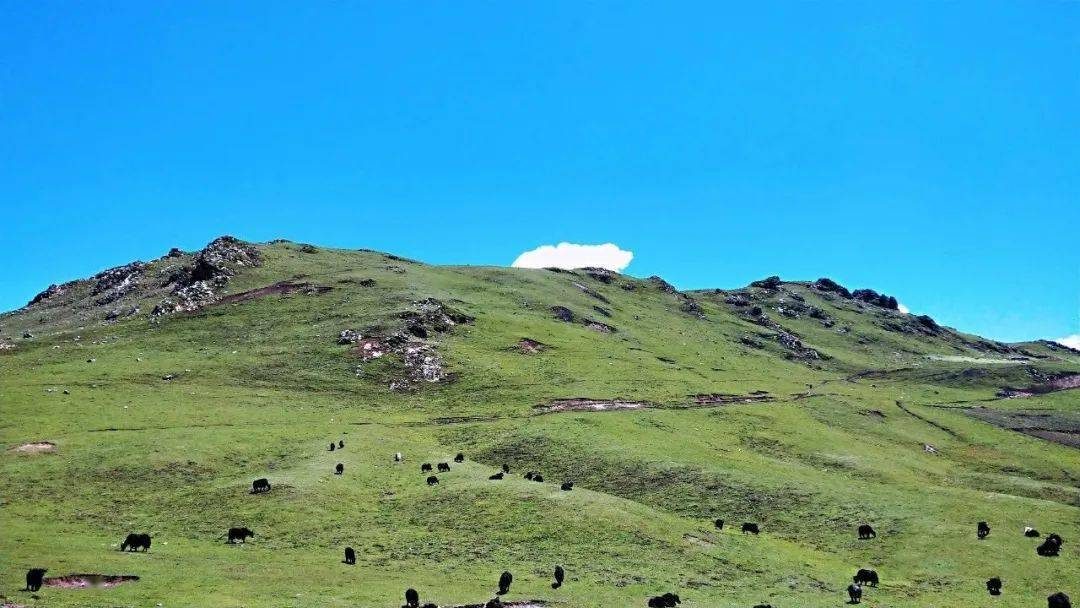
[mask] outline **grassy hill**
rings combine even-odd
[[[883,583],[866,591],[865,603],[880,607],[1042,606],[1052,591],[1080,596],[1080,395],[1069,389],[1080,369],[1080,353],[1051,343],[1000,344],[899,312],[886,295],[848,290],[829,281],[762,281],[744,289],[679,292],[657,277],[643,280],[599,270],[564,271],[432,266],[376,252],[327,249],[281,241],[255,246],[225,237],[199,252],[178,252],[49,289],[25,308],[0,316],[0,592],[10,604],[41,606],[401,606],[406,587],[442,607],[492,599],[500,572],[510,569],[515,581],[504,601],[536,600],[557,607],[644,606],[648,596],[677,591],[684,607],[839,606],[856,568],[877,569]],[[137,575],[140,580],[98,590],[46,587],[36,594],[20,591],[29,567],[48,567],[48,577],[79,573]],[[1066,538],[1060,557],[1037,557],[1025,525]],[[460,451],[467,457],[429,488],[419,464],[449,461]],[[150,532],[154,545],[145,555],[116,550],[127,532]],[[248,526],[257,536],[243,546],[223,542],[230,526]],[[988,597],[983,583],[993,575],[1004,579],[1003,596]],[[876,527],[878,538],[860,542],[854,528],[864,522]],[[251,480],[268,477],[272,492],[250,495]],[[562,589],[550,588],[555,563],[568,571]],[[985,541],[976,540],[976,522],[986,520],[994,530]],[[345,545],[358,551],[356,566],[341,564]],[[741,522],[760,523],[759,536],[738,533]],[[513,472],[500,482],[487,479],[505,463]],[[523,479],[525,471],[541,472],[544,484]]]

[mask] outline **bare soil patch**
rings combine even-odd
[[[1080,388],[1080,374],[1065,374],[1051,379],[1049,381],[1024,388],[1005,388],[998,393],[998,397],[1009,398],[1021,398],[1034,396],[1063,390],[1067,390]]]
[[[43,582],[45,586],[52,587],[78,589],[83,588],[110,588],[124,583],[138,581],[140,577],[132,575],[79,574],[71,574],[66,576],[45,578]]]
[[[774,400],[774,397],[763,391],[757,391],[747,395],[718,393],[693,395],[692,398],[697,405],[717,405],[751,403],[766,402]]]
[[[518,347],[523,354],[536,354],[548,348],[549,346],[538,341],[528,338],[521,338],[518,343]]]
[[[55,443],[47,441],[41,441],[37,442],[26,443],[11,449],[14,451],[24,453],[35,453],[55,451],[56,447]]]
[[[551,413],[571,411],[600,411],[623,410],[633,410],[656,407],[656,403],[615,399],[607,400],[584,398],[558,399],[546,405],[536,406],[543,413]]]
[[[964,409],[966,414],[999,427],[1075,448],[1080,448],[1080,414],[1071,412],[1063,412],[1043,410],[1004,410],[993,408],[973,407]]]

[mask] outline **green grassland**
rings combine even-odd
[[[493,598],[500,571],[512,570],[515,584],[504,600],[537,599],[556,607],[644,606],[647,597],[675,590],[686,607],[811,608],[842,605],[856,568],[875,568],[883,584],[866,590],[863,602],[873,607],[1040,607],[1058,590],[1080,598],[1080,450],[987,423],[969,408],[1032,411],[1078,420],[1080,392],[1066,390],[1024,399],[998,399],[997,391],[1080,370],[1080,353],[1042,343],[1001,345],[949,330],[920,334],[909,315],[822,292],[810,283],[783,283],[779,288],[671,293],[660,281],[543,270],[433,266],[368,251],[331,250],[280,242],[258,246],[263,264],[240,269],[223,290],[230,295],[288,280],[330,289],[274,294],[151,319],[147,314],[168,290],[149,286],[124,295],[118,303],[141,312],[106,321],[110,306],[94,305],[89,283],[72,284],[61,296],[0,317],[0,466],[0,594],[11,604],[31,606],[400,606],[407,587],[443,607]],[[402,313],[429,297],[475,318],[427,340],[443,360],[449,379],[391,391],[405,364],[394,354],[367,362],[336,339],[343,328],[383,336],[399,327]],[[20,591],[29,567],[48,567],[50,577],[74,573],[133,574],[141,580],[106,589],[44,588],[36,594]],[[640,410],[545,412],[543,406],[563,397],[644,401]],[[798,357],[743,307],[728,302],[743,295],[820,357]],[[1038,557],[1022,528],[1029,525],[1066,538],[1059,558]],[[428,488],[418,465],[449,460],[459,451],[468,457]],[[694,395],[768,393],[769,400],[700,406]],[[154,546],[148,553],[120,553],[118,544],[128,532],[151,532]],[[186,254],[149,263],[144,277],[158,276],[193,260]],[[243,525],[257,533],[245,546],[224,543],[226,528]],[[795,298],[830,319],[778,313]],[[993,575],[1004,579],[1004,595],[989,597],[983,583]],[[857,541],[855,527],[864,522],[877,528],[877,539]],[[250,484],[258,476],[271,479],[271,493],[251,495]],[[24,452],[18,446],[39,440],[56,443],[52,451]],[[563,589],[550,588],[555,563],[568,571]],[[557,304],[575,312],[575,323],[559,321],[550,309]],[[975,525],[985,519],[994,530],[987,540],[976,540]],[[548,346],[536,354],[522,353],[522,337]],[[357,566],[341,564],[344,546],[358,550]],[[743,521],[761,523],[760,536],[738,533]],[[505,462],[514,472],[501,482],[487,480]],[[587,327],[581,317],[614,326],[610,334]],[[544,484],[521,478],[528,469],[543,473]],[[327,444],[341,437],[347,447],[330,453]],[[577,483],[570,493],[558,489],[564,479]]]

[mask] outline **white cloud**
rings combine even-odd
[[[594,245],[577,244],[562,242],[555,246],[545,245],[519,255],[511,266],[521,268],[537,268],[554,267],[566,269],[589,267],[598,267],[620,272],[628,266],[633,258],[633,252],[623,250],[613,243]]]
[[[1056,339],[1055,342],[1080,351],[1080,334],[1074,334],[1072,335]]]
[[[904,314],[908,314],[910,313],[910,309],[902,303],[898,303],[898,311]]]

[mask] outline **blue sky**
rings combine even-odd
[[[194,249],[224,232],[255,241],[281,237],[331,246],[376,248],[433,262],[508,265],[522,252],[547,243],[611,243],[634,252],[630,275],[660,274],[681,288],[733,287],[773,273],[792,279],[829,278],[894,294],[911,309],[961,329],[1007,340],[1080,334],[1080,4],[1061,2],[674,3],[558,2],[523,3],[27,2],[0,0],[0,234],[4,263],[0,310],[17,308],[47,284],[84,276],[138,258],[156,258],[172,246]]]

